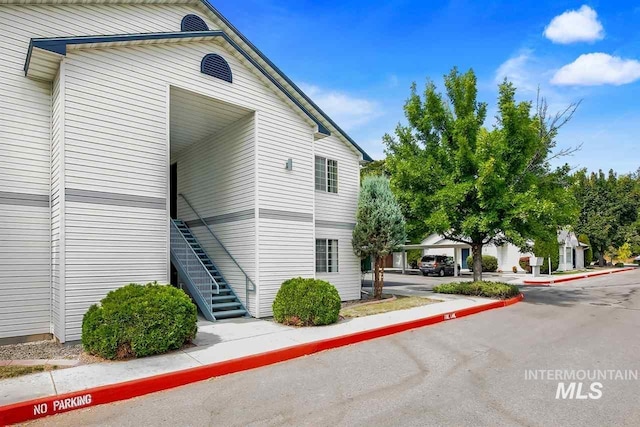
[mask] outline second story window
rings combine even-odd
[[[337,161],[318,156],[315,156],[315,189],[321,191],[336,193],[338,192],[338,163]]]

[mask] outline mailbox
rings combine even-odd
[[[535,267],[533,266],[539,267],[543,265],[543,258],[541,257],[535,257],[533,256],[529,258],[529,263],[531,267]]]

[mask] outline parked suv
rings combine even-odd
[[[442,277],[446,275],[454,275],[454,262],[452,257],[441,255],[424,255],[418,264],[418,266],[423,275],[426,276],[430,274],[434,274]],[[458,272],[460,272],[460,265],[458,265]]]

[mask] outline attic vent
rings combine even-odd
[[[201,65],[201,72],[205,74],[209,75],[228,82],[232,84],[232,73],[227,61],[217,54],[206,54],[202,60]]]
[[[202,18],[198,17],[199,16],[192,14],[184,16],[181,22],[181,31],[183,32],[204,31],[208,31],[209,29],[207,25]]]

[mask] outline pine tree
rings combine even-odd
[[[384,258],[400,245],[404,244],[406,239],[405,221],[400,208],[391,190],[388,178],[381,176],[367,176],[363,180],[358,203],[356,218],[357,222],[353,232],[352,244],[355,254],[361,258],[374,257],[374,298],[378,299],[382,298],[382,291],[384,283]]]

